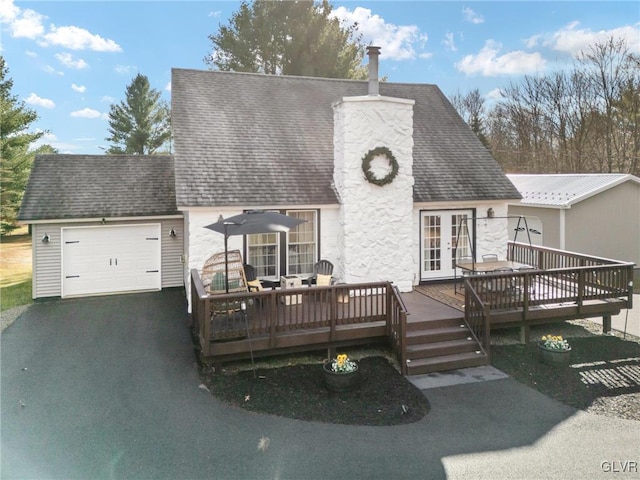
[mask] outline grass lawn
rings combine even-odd
[[[1,240],[0,257],[0,310],[3,311],[15,307],[31,303],[32,285],[31,239],[25,227],[10,235],[3,236]]]

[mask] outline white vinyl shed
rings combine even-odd
[[[640,178],[627,174],[553,174],[545,175],[509,174],[509,178],[522,195],[522,200],[518,202],[510,202],[508,211],[510,216],[522,216],[542,227],[542,244],[548,247],[577,252],[640,264]]]

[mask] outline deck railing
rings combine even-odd
[[[591,312],[594,317],[600,312],[607,316],[607,308],[593,308],[598,303],[616,302],[619,308],[633,308],[633,264],[537,246],[509,242],[509,260],[529,265],[532,269],[509,272],[470,275],[465,277],[465,319],[485,348],[488,342],[483,336],[495,315],[508,313],[513,317],[515,311],[524,325],[531,316],[532,309],[544,306],[553,307],[570,306],[575,309],[575,316]],[[538,314],[538,318],[555,319],[550,309],[548,315]],[[587,312],[587,303],[592,309]]]
[[[283,338],[297,333],[310,335],[314,332],[319,334],[312,340],[324,344],[349,337],[348,330],[360,327],[374,326],[391,340],[392,348],[401,356],[403,347],[402,343],[394,343],[403,338],[406,325],[406,310],[389,282],[382,282],[306,287],[286,289],[211,295],[207,292],[196,269],[191,271],[191,297],[193,329],[199,340],[202,356],[216,356],[216,343],[252,339],[254,345],[260,345],[262,349],[277,350],[283,343]]]
[[[485,304],[478,294],[478,293],[470,284],[465,286],[465,322],[471,331],[473,335],[487,357],[487,362],[490,362],[490,316],[491,312],[488,304]]]
[[[537,269],[544,270],[560,269],[577,267],[592,266],[611,265],[615,264],[630,265],[627,263],[601,257],[587,255],[573,252],[509,241],[507,251],[509,260],[525,264]]]
[[[388,305],[389,305],[388,323],[389,329],[389,338],[392,350],[395,354],[401,367],[402,372],[405,376],[407,373],[407,344],[406,339],[408,311],[404,303],[397,287],[388,289],[389,299]]]

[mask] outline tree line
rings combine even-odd
[[[527,76],[501,90],[501,96],[492,107],[487,107],[485,100],[476,89],[465,94],[457,93],[450,97],[451,102],[481,141],[492,153],[505,171],[512,173],[628,173],[640,176],[640,56],[631,52],[625,41],[611,38],[606,41],[594,44],[580,54],[571,68],[539,76]]]

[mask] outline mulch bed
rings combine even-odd
[[[636,420],[640,420],[640,402],[638,401],[640,392],[640,344],[634,341],[626,341],[614,336],[601,335],[592,337],[568,338],[572,351],[569,365],[548,365],[539,361],[536,341],[523,345],[492,345],[492,365],[526,385],[548,396],[575,408],[605,415]]]
[[[256,368],[255,375],[252,369],[227,373],[215,373],[205,369],[203,375],[205,384],[214,395],[223,401],[251,411],[302,420],[339,424],[384,426],[413,423],[424,417],[429,412],[429,404],[425,395],[405,378],[382,356],[364,357],[358,362],[361,376],[360,385],[350,392],[337,393],[331,392],[324,386],[322,363],[298,364],[276,368]]]

